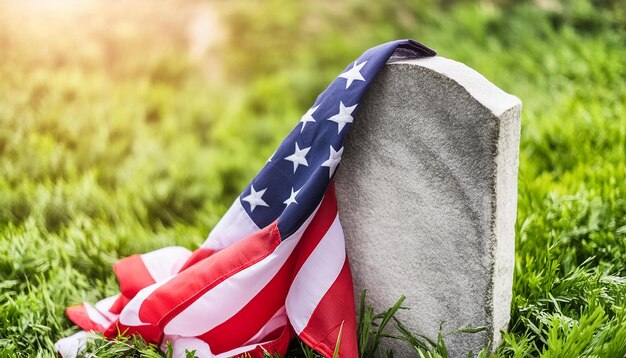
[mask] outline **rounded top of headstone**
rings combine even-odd
[[[514,107],[521,106],[521,100],[515,96],[505,92],[488,80],[478,72],[462,63],[439,56],[395,61],[387,64],[391,66],[402,65],[407,65],[418,66],[429,69],[453,80],[466,90],[471,96],[497,116]]]

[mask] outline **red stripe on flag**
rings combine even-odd
[[[104,332],[108,327],[103,327],[103,326],[92,321],[88,314],[84,304],[71,306],[66,308],[66,314],[68,318],[75,324],[82,328],[83,330],[88,331]]]
[[[127,326],[120,323],[118,318],[103,334],[107,338],[112,339],[116,337],[120,334],[122,334],[126,336],[137,335],[141,336],[145,341],[153,343],[159,343],[163,335],[162,331],[158,327],[150,325],[140,326]]]
[[[268,356],[265,353],[266,350],[271,355],[275,353],[282,355],[286,355],[290,342],[295,335],[295,334],[288,324],[280,329],[277,329],[262,340],[268,342],[258,346],[251,351],[237,356],[237,358],[263,358]]]
[[[113,266],[113,269],[118,279],[122,295],[132,299],[140,290],[150,285],[155,283],[155,282],[145,265],[140,255],[133,255],[117,261]]]
[[[200,248],[194,251],[192,255],[184,264],[179,271],[180,272],[181,272],[194,265],[198,262],[206,258],[207,258],[216,252],[216,250],[209,249],[201,247]]]
[[[335,347],[340,329],[342,333],[340,344],[339,358],[350,358],[358,356],[358,341],[356,335],[356,321],[354,305],[354,297],[351,273],[347,256],[345,262],[339,275],[334,283],[319,303],[305,328],[299,335],[302,340],[308,345],[326,357],[332,357],[334,352]]]
[[[116,314],[120,314],[123,308],[127,305],[130,300],[129,298],[122,294],[120,294],[116,301],[113,304],[109,309],[110,312]]]

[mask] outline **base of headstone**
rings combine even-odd
[[[379,311],[389,308],[402,294],[408,297],[403,305],[411,309],[399,311],[398,317],[407,327],[417,333],[436,338],[441,325],[444,335],[460,328],[484,326],[486,330],[471,334],[448,334],[445,339],[452,357],[464,357],[471,349],[475,353],[488,343],[494,348],[501,343],[501,330],[506,330],[509,320],[514,262],[514,227],[516,215],[518,158],[521,102],[517,98],[502,91],[475,71],[460,63],[439,57],[388,63],[378,76],[357,108],[358,112],[347,139],[342,162],[336,177],[339,211],[353,273],[357,302],[362,289],[368,289],[368,301]],[[405,344],[388,340],[385,347],[394,349],[396,357],[414,356]]]

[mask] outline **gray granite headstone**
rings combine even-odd
[[[486,326],[480,333],[448,335],[446,341],[452,357],[466,356],[469,350],[476,352],[490,342],[494,348],[501,342],[501,330],[505,330],[509,321],[514,261],[514,227],[516,216],[518,159],[521,104],[519,99],[502,91],[475,71],[460,63],[440,57],[433,57],[388,63],[375,80],[357,108],[358,112],[347,139],[341,165],[336,177],[339,210],[354,278],[357,301],[362,289],[367,289],[369,301],[378,310],[389,308],[402,294],[408,296],[404,304],[411,309],[399,311],[399,317],[412,331],[436,338],[441,323],[444,333],[465,327]],[[394,348],[397,357],[411,356],[410,351],[399,343],[387,343],[389,348]]]

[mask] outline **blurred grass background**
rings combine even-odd
[[[367,48],[396,38],[414,38],[437,50],[440,55],[466,63],[524,102],[520,161],[516,267],[510,332],[496,354],[508,357],[626,357],[626,2],[619,0],[454,1],[450,0],[402,1],[208,1],[0,0],[0,357],[55,356],[52,342],[77,330],[62,314],[66,306],[111,295],[118,291],[111,266],[118,258],[174,244],[195,249],[235,198],[318,95],[345,66]]]

